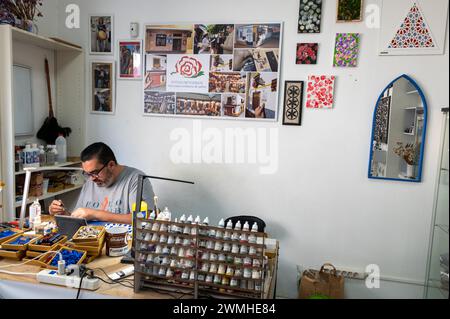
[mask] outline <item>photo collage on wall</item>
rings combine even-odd
[[[206,24],[184,25],[146,25],[144,39],[144,115],[169,115],[198,116],[247,119],[276,119],[278,110],[278,95],[279,69],[281,52],[281,23],[259,23],[257,24]]]

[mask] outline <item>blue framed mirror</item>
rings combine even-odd
[[[404,74],[390,82],[380,95],[376,103],[373,117],[368,177],[375,179],[382,179],[413,182],[420,182],[422,177],[422,167],[425,141],[427,117],[427,103],[422,90],[412,78]]]

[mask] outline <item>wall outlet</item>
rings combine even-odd
[[[133,38],[137,38],[139,35],[139,23],[135,22],[131,22],[130,25],[130,36]]]

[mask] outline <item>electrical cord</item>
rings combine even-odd
[[[84,265],[80,266],[80,278],[81,276],[80,282],[77,293],[76,298],[77,299],[79,299],[80,292],[81,292],[82,283],[85,276],[87,276],[87,269]]]

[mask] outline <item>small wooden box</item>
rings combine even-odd
[[[104,226],[81,226],[78,230],[74,235],[72,239],[72,241],[78,244],[81,244],[85,246],[100,246],[101,242],[105,238],[101,238],[105,236],[106,231]],[[100,230],[100,232],[96,238],[79,238],[79,234],[85,227],[94,228]]]
[[[20,250],[16,251],[14,251],[0,250],[0,257],[4,257],[4,258],[16,260],[20,261],[25,255],[25,251]]]
[[[67,240],[67,236],[63,235],[55,244],[51,246],[41,245],[33,244],[38,240],[35,240],[31,243],[28,245],[28,249],[33,251],[42,252],[51,251],[55,250],[58,245],[65,243]]]
[[[22,234],[18,234],[13,237],[7,241],[1,244],[1,248],[5,250],[24,251],[28,250],[28,245],[37,239],[41,237],[41,235],[32,235]],[[27,243],[22,245],[10,244],[20,237],[27,237],[32,239]]]
[[[1,238],[0,239],[0,244],[2,244],[2,243],[7,241],[15,236],[19,234],[21,234],[24,232],[21,230],[13,228],[9,229],[3,229],[2,227],[2,230],[9,230],[15,233],[16,234],[12,234],[12,235]]]
[[[41,252],[34,251],[30,250],[27,250],[26,253],[26,257],[30,258],[32,259],[37,257],[41,255],[43,253]]]
[[[76,249],[68,247],[69,246],[61,246],[61,247],[58,251],[68,250],[69,251],[77,251],[83,254],[76,264],[78,265],[82,264],[85,259],[86,259],[87,253],[86,251]],[[47,268],[52,269],[59,269],[56,267],[51,265],[52,260],[56,257],[57,254],[54,254],[53,258],[50,259],[47,264]]]

